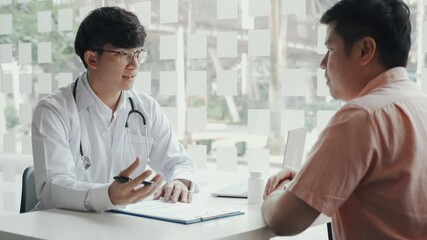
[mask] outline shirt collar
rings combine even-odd
[[[87,72],[85,72],[79,76],[76,97],[76,102],[79,113],[80,112],[85,109],[94,104],[96,104],[96,106],[103,114],[106,112],[112,113],[111,109],[103,103],[101,99],[96,95],[90,86],[88,82],[87,76]],[[120,98],[116,111],[126,108],[126,100],[129,94],[125,91],[123,91]]]
[[[371,80],[368,83],[357,96],[358,97],[364,96],[378,87],[386,83],[390,83],[409,79],[407,73],[406,68],[402,67],[396,67],[387,70]]]

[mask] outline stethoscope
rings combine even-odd
[[[131,97],[128,97],[129,102],[131,106],[131,110],[129,112],[125,123],[125,127],[133,159],[135,159],[135,157],[133,147],[130,140],[129,127],[128,121],[131,114],[135,113],[141,117],[142,118],[145,131],[146,145],[147,153],[146,160],[147,164],[150,160],[149,158],[150,152],[150,150],[148,146],[148,132],[147,127],[146,120],[143,114],[139,111],[135,109],[133,101]],[[80,139],[80,156],[83,170],[87,170],[92,164],[92,160],[83,153],[81,138]],[[73,96],[76,103],[76,96],[77,86],[79,78],[77,78],[74,85],[73,90]],[[123,155],[122,157],[122,162],[123,160]]]

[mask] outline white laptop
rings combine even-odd
[[[291,168],[300,169],[302,164],[302,159],[304,151],[306,136],[307,132],[305,128],[296,128],[288,131],[288,135],[282,164],[282,170],[286,166]],[[247,198],[247,190],[248,186],[247,181],[243,181],[226,187],[212,193],[213,196],[219,197],[242,198]]]

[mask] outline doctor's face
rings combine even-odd
[[[325,44],[328,50],[320,64],[320,67],[325,70],[325,77],[327,80],[326,84],[327,84],[333,97],[344,101],[348,101],[355,97],[359,93],[360,89],[358,81],[360,81],[358,75],[359,71],[356,51],[352,48],[350,52],[346,52],[344,41],[342,37],[335,32],[335,24],[329,24],[327,28],[327,32]]]
[[[120,91],[132,89],[137,74],[140,66],[145,60],[147,56],[147,52],[141,48],[130,48],[132,49],[117,48],[108,43],[101,49],[92,49],[97,52],[96,58],[96,67],[93,72],[96,76],[97,84],[102,84],[106,88],[112,91]]]

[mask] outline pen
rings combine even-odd
[[[132,178],[124,176],[115,176],[113,179],[119,182],[124,183],[128,182],[132,180]],[[147,185],[151,185],[154,183],[151,181],[144,181],[140,184]]]

